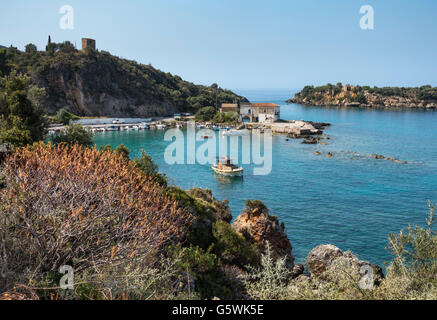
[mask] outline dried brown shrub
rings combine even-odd
[[[0,292],[11,287],[11,282],[38,281],[48,272],[58,270],[61,265],[71,265],[76,273],[90,268],[103,265],[115,267],[124,264],[128,261],[140,265],[149,266],[155,262],[165,246],[170,243],[177,243],[184,238],[191,216],[177,207],[177,203],[167,197],[163,188],[148,178],[130,162],[115,153],[74,146],[59,145],[55,146],[40,143],[29,147],[19,149],[5,161],[6,187],[0,191]]]

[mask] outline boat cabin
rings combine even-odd
[[[231,158],[227,157],[226,158],[220,159],[218,159],[217,166],[219,170],[231,170],[239,168],[233,164]]]

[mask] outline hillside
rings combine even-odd
[[[297,103],[305,105],[325,106],[371,107],[396,108],[409,108],[432,109],[437,108],[437,89],[430,86],[425,86],[413,88],[386,87],[382,88],[375,87],[343,85],[339,83],[335,85],[328,84],[328,85],[316,87],[312,86],[307,86],[293,98],[287,101],[289,103]]]
[[[219,88],[215,85],[209,86],[196,85],[183,80],[178,76],[163,72],[149,65],[144,65],[137,62],[116,57],[105,51],[93,51],[86,53],[77,50],[68,42],[60,44],[52,44],[48,51],[36,51],[36,47],[30,45],[26,46],[26,52],[19,51],[15,48],[0,49],[0,64],[4,63],[0,70],[17,70],[30,76],[33,83],[45,89],[47,94],[43,105],[47,113],[53,114],[62,108],[81,116],[91,116],[142,117],[171,115],[176,112],[194,112],[203,107],[216,105],[216,96],[218,102],[232,102],[236,99],[247,100],[230,91]]]

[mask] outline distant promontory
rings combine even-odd
[[[336,85],[329,84],[317,87],[311,86],[307,86],[301,91],[294,96],[294,98],[287,100],[287,103],[296,103],[304,105],[323,106],[371,107],[392,108],[406,108],[433,109],[437,109],[437,88],[429,85],[418,87],[411,87],[407,88],[401,87],[379,87],[344,85],[339,83]]]

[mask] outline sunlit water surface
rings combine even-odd
[[[427,209],[427,200],[437,201],[437,111],[401,111],[308,107],[283,102],[294,93],[286,90],[236,90],[253,102],[273,102],[281,105],[281,118],[286,119],[301,119],[333,123],[326,133],[330,138],[328,145],[302,145],[300,140],[288,140],[283,136],[273,136],[273,170],[268,176],[254,176],[252,166],[245,166],[244,179],[228,179],[215,175],[208,165],[168,165],[164,159],[164,151],[171,142],[164,141],[164,131],[128,131],[99,133],[95,135],[95,144],[116,146],[123,143],[130,149],[132,158],[139,157],[141,149],[145,149],[168,177],[171,183],[186,189],[194,187],[210,188],[216,198],[229,200],[234,218],[240,213],[246,199],[261,199],[285,224],[287,233],[293,245],[293,252],[298,262],[303,262],[307,253],[316,245],[330,243],[344,250],[351,250],[361,258],[380,264],[391,259],[386,247],[388,234],[406,227],[409,223],[423,225]],[[401,164],[390,161],[373,159],[369,156],[375,153],[406,160],[409,164]],[[329,151],[335,156],[330,159],[324,155]],[[316,151],[322,152],[321,156],[314,155]]]

